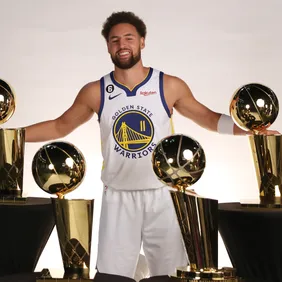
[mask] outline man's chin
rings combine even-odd
[[[123,60],[123,61],[112,59],[112,61],[117,68],[125,70],[128,69],[132,68],[135,64],[137,64],[140,59],[136,60],[135,60],[131,58],[127,59],[129,60]]]
[[[116,67],[124,70],[132,68],[136,63],[136,62],[131,63],[133,62],[127,63],[123,63],[117,62],[119,63],[114,63]]]
[[[135,65],[133,64],[128,65],[124,65],[118,64],[120,65],[114,65],[117,67],[121,69],[126,70],[131,68]]]

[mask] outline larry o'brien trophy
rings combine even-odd
[[[76,199],[65,199],[64,196],[78,187],[82,182],[85,172],[85,159],[81,152],[70,142],[51,142],[41,147],[34,156],[32,164],[32,174],[38,186],[48,193],[59,196],[57,198],[51,197],[53,208],[63,264],[64,268],[64,277],[52,278],[49,272],[43,274],[43,277],[38,277],[36,281],[41,282],[49,280],[58,281],[68,281],[72,280],[81,281],[93,281],[89,279],[90,271],[90,259],[94,200]]]
[[[252,133],[249,138],[258,184],[259,192],[259,201],[245,202],[241,202],[241,206],[274,207],[282,207],[282,135],[264,135],[263,131],[273,124],[278,115],[279,109],[279,105],[278,100],[274,92],[269,88],[263,85],[253,83],[251,84],[246,84],[238,89],[233,96],[230,105],[230,113],[235,123],[242,129]]]
[[[170,187],[170,191],[181,231],[184,244],[189,260],[189,266],[181,266],[176,269],[176,274],[170,276],[172,280],[183,282],[194,281],[224,281],[228,282],[241,281],[236,277],[235,268],[218,268],[218,220],[217,218],[218,204],[217,200],[200,197],[190,187],[200,179],[204,171],[206,163],[205,154],[203,149],[197,141],[185,135],[171,135],[161,140],[154,149],[152,156],[152,161],[153,169],[159,180]]]
[[[23,188],[23,178],[24,156],[25,134],[25,128],[9,129],[0,128],[0,202],[10,202],[25,203],[26,198],[22,198]],[[8,83],[0,79],[0,124],[3,124],[9,120],[14,113],[15,109],[15,96],[14,91]]]

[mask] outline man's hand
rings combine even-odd
[[[267,129],[263,130],[257,133],[260,135],[281,135],[281,133],[275,130],[270,130]]]
[[[251,131],[252,130],[247,131],[240,128],[236,125],[234,123],[234,135],[256,135],[254,134],[261,135],[281,135],[281,133],[275,130],[271,130],[265,129],[255,132]]]

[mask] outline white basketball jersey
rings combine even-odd
[[[101,106],[98,114],[100,124],[102,147],[102,153],[104,161],[101,177],[104,184],[112,188],[122,190],[142,190],[159,188],[165,186],[157,177],[152,169],[151,155],[158,142],[163,138],[172,134],[173,132],[170,112],[164,98],[163,85],[163,73],[157,70],[150,68],[149,72],[144,81],[137,85],[132,90],[126,87],[115,80],[113,72],[101,78],[100,82],[101,88]]]

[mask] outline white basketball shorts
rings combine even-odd
[[[134,277],[136,267],[141,245],[143,242],[143,248],[151,276],[168,275],[175,273],[175,268],[181,266],[187,266],[188,260],[185,250],[170,193],[167,187],[152,190],[124,191],[115,190],[105,186],[103,195],[100,221],[97,266],[97,270],[102,273],[120,275],[132,278]]]

